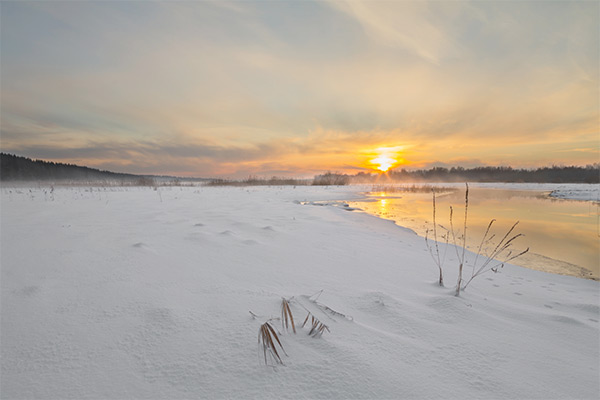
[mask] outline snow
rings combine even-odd
[[[592,184],[570,183],[563,184],[551,183],[475,183],[473,184],[469,184],[475,187],[486,187],[507,189],[530,190],[543,191],[548,192],[551,197],[573,200],[590,201],[600,202],[600,184]]]
[[[561,185],[550,193],[550,196],[557,198],[600,202],[600,185],[596,184],[591,184],[587,185]]]
[[[599,282],[539,272],[509,265],[497,273],[476,278],[459,298],[452,294],[457,270],[448,264],[445,271],[446,289],[436,285],[437,271],[421,237],[390,222],[339,207],[310,205],[316,201],[349,200],[360,196],[358,187],[286,187],[214,188],[204,187],[118,188],[1,188],[1,399],[26,398],[95,399],[172,398],[462,398],[538,398],[542,399],[597,398],[600,394],[599,363]],[[331,330],[319,338],[308,337],[308,329],[299,329],[297,334],[282,331],[281,321],[273,320],[287,354],[283,366],[265,366],[259,357],[257,339],[259,325],[280,315],[281,297],[289,298],[298,329],[309,308]]]

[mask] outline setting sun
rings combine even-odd
[[[389,170],[397,161],[398,160],[396,160],[384,155],[383,155],[371,160],[371,164],[377,165],[379,165],[375,168],[381,171],[385,172]]]
[[[407,146],[396,146],[392,147],[380,147],[374,150],[370,155],[375,157],[368,161],[370,167],[382,172],[386,172],[390,169],[400,164],[406,163],[404,159],[400,157],[400,152],[404,150]]]

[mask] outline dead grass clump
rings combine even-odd
[[[263,352],[265,365],[268,365],[268,360],[267,356],[277,364],[283,364],[281,357],[278,352],[276,347],[276,343],[278,344],[281,350],[287,357],[287,354],[284,349],[274,328],[270,324],[269,322],[265,322],[259,329],[258,340],[259,350],[262,343],[262,348]]]
[[[275,367],[278,364],[284,364],[280,352],[288,356],[280,340],[280,336],[282,336],[284,331],[289,331],[291,326],[292,332],[296,333],[295,323],[291,309],[290,302],[294,300],[295,304],[305,309],[308,313],[301,328],[310,327],[308,335],[314,338],[318,338],[322,336],[325,331],[330,332],[329,327],[323,323],[308,310],[303,304],[293,297],[287,299],[282,296],[281,305],[281,318],[277,317],[272,317],[260,326],[258,336],[258,354],[259,360],[264,359],[264,365]],[[321,291],[310,297],[306,296],[300,296],[300,298],[306,298],[320,310],[313,310],[316,312],[322,311],[324,316],[336,322],[336,320],[328,314],[335,316],[341,316],[349,320],[353,319],[316,301],[322,292]],[[282,327],[282,331],[278,332],[273,326],[272,321],[281,319]],[[253,319],[262,318],[263,316],[258,315],[251,311],[249,312]],[[311,297],[317,297],[311,300]]]
[[[328,326],[319,321],[316,317],[309,312],[306,317],[302,326],[303,329],[305,325],[306,325],[309,319],[310,316],[311,320],[311,328],[308,334],[313,337],[321,337],[325,330],[327,330],[327,332],[330,332]]]
[[[205,184],[207,186],[234,186],[238,187],[253,186],[304,186],[309,185],[312,181],[305,179],[297,179],[277,177],[274,176],[270,178],[264,178],[253,176],[248,177],[248,178],[241,180],[213,179]]]
[[[448,187],[423,184],[419,185],[392,185],[373,185],[371,192],[402,193],[429,193],[427,192],[441,193],[456,192],[458,189],[454,187]]]

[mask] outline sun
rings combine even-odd
[[[380,155],[380,156],[374,159],[370,160],[370,164],[379,165],[375,168],[383,172],[387,172],[391,167],[397,163],[397,160],[390,157],[386,155]]]
[[[401,155],[406,146],[395,146],[393,147],[380,147],[368,152],[368,153],[372,158],[368,160],[368,166],[373,169],[377,170],[383,173],[387,172],[392,168],[405,163],[405,160],[401,156]]]

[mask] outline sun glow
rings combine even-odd
[[[377,148],[374,153],[375,156],[376,157],[368,161],[371,167],[382,172],[387,172],[391,168],[403,163],[405,161],[399,157],[399,153],[404,149],[404,146],[396,146],[394,147],[385,147]]]
[[[376,168],[381,171],[384,172],[388,171],[397,161],[397,160],[392,158],[388,156],[383,155],[371,160],[372,165],[373,164],[378,165]]]

